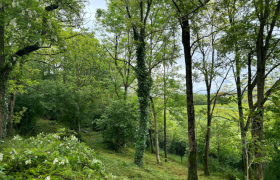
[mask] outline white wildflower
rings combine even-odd
[[[28,14],[31,19],[32,17],[32,11],[29,11]]]
[[[16,7],[16,3],[14,2],[12,2],[12,7],[15,8]]]
[[[63,146],[65,144],[62,143],[58,146]]]
[[[28,23],[28,27],[31,27],[31,25],[32,24]]]
[[[14,159],[15,159],[14,155],[12,155],[11,158]]]
[[[22,139],[19,135],[15,135],[17,136],[14,136],[13,140],[22,140]]]
[[[14,20],[11,20],[10,24],[14,27],[16,27],[17,26],[16,21],[16,19],[12,19]]]
[[[56,139],[60,139],[60,136],[56,135],[58,134],[53,134],[52,137]]]
[[[44,179],[46,180],[50,180],[50,176],[48,176]]]
[[[20,14],[25,15],[25,10],[22,10],[22,13]]]
[[[0,163],[3,159],[3,155],[4,154],[0,153]]]
[[[57,43],[58,40],[56,36],[54,36],[54,39]]]
[[[53,162],[53,164],[55,164],[59,161],[58,160],[56,157]]]
[[[19,6],[19,2],[17,2],[17,6]]]
[[[71,137],[72,142],[73,141],[77,141],[77,139],[73,134]]]
[[[66,158],[65,157],[65,162],[68,163],[69,163],[68,159]]]
[[[25,161],[26,166],[27,164],[31,164],[31,159],[29,159]]]
[[[13,57],[13,61],[17,60],[16,59],[16,57]]]
[[[66,46],[65,44],[64,49],[67,49],[67,45]]]

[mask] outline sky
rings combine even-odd
[[[86,25],[84,26],[91,29],[94,28],[94,24],[93,22],[94,18],[94,14],[96,10],[96,9],[100,8],[102,9],[106,9],[106,1],[104,0],[89,0],[89,2],[86,6],[86,11],[90,13],[89,14],[87,17],[89,17]],[[198,83],[195,82],[193,85],[193,92],[196,93],[206,94],[206,87],[204,81],[202,81]],[[185,74],[185,65],[183,55],[184,54],[183,51],[181,51],[182,57],[177,60],[177,65],[181,65],[183,67],[181,71],[178,73],[186,75]],[[232,84],[233,81],[231,80],[227,80],[226,79],[225,84]],[[213,92],[217,89],[215,88],[217,87],[213,87]],[[180,39],[179,43],[181,41]],[[214,84],[212,85],[214,86]],[[218,80],[219,82],[219,79]]]

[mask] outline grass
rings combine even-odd
[[[181,165],[181,157],[174,155],[168,155],[168,162],[164,162],[163,153],[164,152],[160,152],[162,165],[157,165],[155,154],[153,154],[147,149],[145,153],[144,160],[144,168],[139,167],[133,163],[134,155],[134,150],[131,146],[123,150],[121,154],[107,149],[104,143],[102,143],[102,134],[97,132],[83,133],[82,139],[88,147],[92,148],[95,150],[97,158],[105,165],[105,173],[110,177],[109,179],[123,180],[124,179],[146,180],[150,179],[161,180],[180,180],[187,179],[187,161],[186,157],[183,158],[183,162]],[[60,128],[64,127],[61,125],[51,125],[51,121],[43,119],[40,119],[37,123],[36,128],[36,132],[55,133]],[[204,176],[202,170],[198,170],[198,180],[221,180],[226,179],[219,176]]]
[[[183,158],[183,162],[181,165],[181,157],[174,155],[168,155],[168,162],[164,162],[163,151],[160,152],[162,165],[157,165],[155,154],[150,153],[149,150],[146,150],[144,158],[144,168],[139,167],[133,163],[134,156],[134,152],[133,148],[127,148],[121,153],[117,153],[111,150],[107,150],[102,142],[102,134],[94,132],[83,134],[83,139],[88,146],[94,149],[97,155],[97,159],[102,161],[106,168],[106,174],[111,174],[114,179],[142,179],[171,180],[176,180],[187,179],[187,161],[186,157]],[[225,178],[215,176],[206,177],[203,175],[203,171],[199,170],[198,172],[199,180],[221,180]]]

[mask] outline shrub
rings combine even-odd
[[[137,127],[137,120],[138,114],[137,107],[132,103],[123,100],[119,100],[117,101],[112,101],[110,105],[108,106],[103,114],[100,119],[97,119],[94,121],[97,125],[98,129],[103,129],[103,137],[108,146],[108,148],[118,151],[127,143],[135,141],[134,140],[135,134]]]
[[[82,143],[80,143],[74,135],[69,136],[60,134],[46,134],[40,133],[37,137],[33,137],[23,140],[20,136],[16,136],[1,149],[0,158],[0,174],[7,179],[48,179],[48,176],[51,180],[56,179],[101,179],[104,177],[103,172],[103,164],[95,158],[95,154],[93,150],[87,147]],[[60,136],[64,136],[63,140]]]

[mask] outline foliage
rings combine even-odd
[[[194,93],[193,97],[194,105],[207,105],[207,99],[206,95]]]
[[[106,107],[106,109],[100,119],[96,119],[95,122],[97,125],[99,129],[103,129],[103,132],[102,130],[104,140],[107,144],[109,148],[118,151],[120,151],[123,146],[127,143],[131,142],[131,143],[135,141],[135,136],[138,123],[138,113],[137,109],[138,107],[134,104],[128,101],[120,100],[115,100],[117,101],[112,101],[109,106]]]
[[[9,177],[13,179],[44,179],[48,177],[51,179],[101,179],[105,176],[103,174],[104,168],[103,164],[95,158],[95,152],[83,144],[79,142],[77,138],[73,135],[62,138],[61,134],[45,134],[41,133],[35,137],[24,139],[17,135],[8,143],[2,148],[0,155],[0,165],[2,171]]]
[[[36,125],[36,122],[39,116],[41,116],[43,112],[43,108],[40,105],[40,98],[42,98],[42,94],[37,92],[33,89],[28,89],[27,92],[29,93],[25,94],[18,94],[17,97],[15,105],[15,117],[19,117],[13,120],[17,120],[18,121],[13,123],[18,123],[16,126],[19,130],[21,134],[25,135],[30,134],[34,134],[34,129]],[[23,114],[23,107],[27,108],[26,109]],[[23,117],[18,116],[22,113]]]

